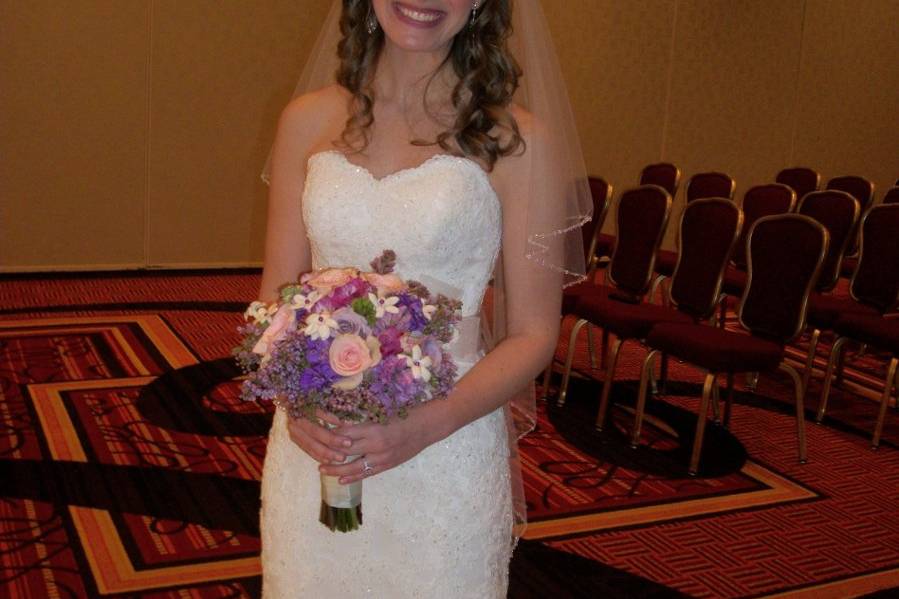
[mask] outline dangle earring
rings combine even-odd
[[[468,25],[469,29],[473,28],[477,13],[477,11],[480,5],[480,0],[476,0],[472,5],[471,16],[470,21]]]
[[[373,35],[378,28],[378,22],[375,13],[371,10],[366,20],[366,30],[369,35]]]

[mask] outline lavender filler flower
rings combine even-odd
[[[412,406],[429,400],[446,398],[453,386],[458,369],[444,346],[452,341],[462,302],[439,295],[433,298],[426,287],[415,281],[404,281],[392,273],[397,260],[394,251],[386,250],[371,263],[372,272],[362,272],[354,268],[327,268],[301,275],[299,281],[282,286],[278,303],[253,302],[244,314],[246,323],[238,328],[243,340],[232,352],[246,375],[240,396],[247,401],[270,400],[294,418],[304,417],[315,421],[315,411],[320,408],[344,420],[386,422],[395,417],[405,417]],[[361,526],[361,481],[344,486],[336,484],[336,478],[323,475],[321,521],[332,530],[349,531]]]

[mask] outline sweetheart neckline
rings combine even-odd
[[[423,161],[417,165],[400,169],[387,174],[379,178],[374,175],[368,168],[351,162],[344,153],[332,149],[319,151],[310,155],[307,162],[311,162],[313,159],[324,155],[333,154],[338,156],[344,164],[354,168],[363,173],[372,181],[379,184],[386,182],[423,169],[430,164],[440,159],[455,159],[474,168],[484,179],[488,186],[495,195],[492,185],[487,174],[476,162],[469,158],[464,156],[460,156],[444,153],[436,153]]]

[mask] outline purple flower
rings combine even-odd
[[[331,316],[338,324],[338,332],[342,334],[355,334],[363,337],[367,337],[371,334],[371,330],[366,319],[362,316],[356,313],[352,308],[346,307],[336,310]]]
[[[381,350],[382,356],[395,355],[402,352],[402,349],[400,340],[404,333],[403,331],[396,328],[390,328],[381,332],[378,336],[379,341],[381,345]]]
[[[398,306],[405,307],[410,317],[410,322],[409,327],[413,330],[423,330],[429,321],[425,316],[422,310],[422,301],[417,297],[408,293],[403,293],[399,295]]]
[[[315,306],[315,311],[324,311],[333,312],[350,304],[352,300],[361,297],[365,297],[371,289],[371,285],[363,279],[359,278],[352,278],[349,282],[332,290],[329,294],[318,301]]]

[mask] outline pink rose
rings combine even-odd
[[[344,285],[359,274],[355,268],[330,268],[311,273],[307,273],[312,276],[301,278],[302,283],[307,284],[313,287],[324,296],[334,288]]]
[[[376,288],[380,295],[399,293],[407,288],[404,282],[397,276],[393,274],[363,273],[363,278]]]
[[[342,376],[353,376],[365,370],[374,364],[371,348],[360,336],[353,334],[339,334],[334,338],[329,349],[329,362],[333,371]]]
[[[290,305],[285,304],[280,307],[272,318],[270,323],[252,349],[253,352],[262,355],[268,354],[275,343],[281,339],[286,333],[289,330],[295,326],[296,318],[296,312]]]

